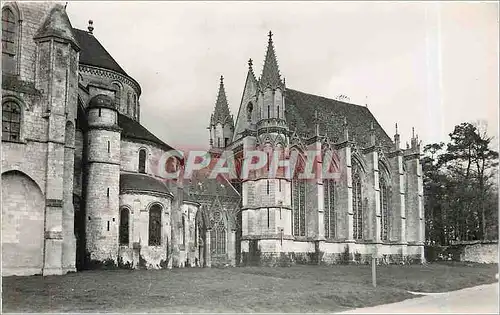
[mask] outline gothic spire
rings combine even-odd
[[[224,79],[222,74],[220,78],[220,83],[217,100],[215,106],[213,117],[210,123],[214,125],[218,123],[224,124],[229,123],[233,126],[233,121],[232,117],[230,113],[229,107],[224,86]]]
[[[270,87],[270,88],[274,89],[278,87],[283,88],[284,85],[280,77],[279,69],[276,57],[274,46],[272,39],[272,32],[270,31],[268,35],[269,37],[267,51],[264,64],[263,69],[260,80],[260,84],[262,88]]]

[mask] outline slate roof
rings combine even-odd
[[[127,191],[139,191],[156,192],[166,194],[171,194],[164,182],[160,181],[160,180],[148,175],[136,173],[120,173],[120,193]]]
[[[138,122],[122,114],[118,114],[118,125],[123,129],[121,134],[122,138],[126,138],[132,140],[141,140],[153,143],[157,145],[161,148],[166,151],[173,150],[173,148],[158,138]]]
[[[73,32],[81,48],[80,56],[78,61],[82,64],[103,68],[115,71],[124,75],[128,76],[128,75],[113,58],[95,37],[86,31],[74,28],[73,27]]]
[[[94,108],[107,108],[111,109],[116,110],[116,108],[114,104],[114,101],[110,96],[102,94],[101,94],[94,96],[89,102],[87,109]]]
[[[315,95],[310,94],[287,88],[286,91],[286,106],[285,115],[291,131],[296,130],[299,136],[307,135],[313,136],[315,128],[315,113],[317,110],[320,130],[320,134],[326,134],[334,141],[342,140],[343,134],[343,129],[344,116],[347,121],[350,140],[354,138],[361,147],[368,147],[370,143],[370,126],[373,121],[376,137],[376,141],[381,143],[384,147],[392,147],[393,143],[391,139],[386,133],[366,106],[355,105]]]

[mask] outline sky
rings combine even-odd
[[[396,122],[403,144],[410,139],[412,126],[424,144],[447,140],[455,125],[464,122],[484,121],[488,126],[488,133],[498,141],[499,93],[499,46],[498,3],[492,2],[283,2],[131,2],[70,2],[66,8],[73,27],[87,29],[89,19],[93,20],[95,36],[126,72],[141,85],[141,123],[161,139],[172,146],[206,148],[209,142],[208,123],[215,104],[221,74],[224,81],[231,112],[236,118],[248,69],[248,58],[254,59],[254,72],[260,77],[268,40],[267,34],[271,29],[281,74],[289,88],[330,98],[345,94],[353,104],[367,105],[390,137],[394,136]]]

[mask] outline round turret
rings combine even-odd
[[[89,127],[103,126],[107,126],[109,127],[117,125],[117,110],[115,106],[113,98],[104,94],[100,94],[95,96],[90,100],[87,108],[87,112]]]

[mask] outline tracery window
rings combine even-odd
[[[353,214],[353,239],[363,239],[363,200],[361,182],[361,177],[359,173],[360,172],[358,168],[353,166],[352,182]]]
[[[14,13],[11,9],[7,7],[2,9],[2,71],[8,73],[16,73],[17,36],[17,24],[16,17]]]
[[[384,177],[381,177],[380,182],[380,199],[381,221],[381,240],[385,240],[384,241],[388,240],[389,220],[389,189],[386,181]]]
[[[119,244],[122,245],[128,245],[129,243],[129,210],[126,208],[122,208],[120,212],[119,233]]]
[[[211,250],[213,254],[226,254],[226,228],[221,213],[218,211],[214,213],[214,219],[212,220],[213,224],[212,232],[210,236],[211,238]]]
[[[141,149],[139,152],[139,164],[138,169],[139,173],[146,173],[146,151],[145,149]]]
[[[335,227],[336,217],[334,204],[335,200],[335,181],[331,179],[327,179],[323,181],[324,197],[324,220],[325,238],[335,238]]]
[[[20,141],[21,123],[21,109],[20,105],[13,101],[10,100],[3,103],[2,110],[2,140],[11,141]]]
[[[305,236],[305,206],[306,190],[305,192],[306,185],[305,181],[301,179],[292,179],[292,186],[293,186],[292,190],[293,226],[293,232],[295,236]]]
[[[155,204],[149,208],[149,238],[148,245],[151,246],[157,246],[161,245],[161,214],[162,208],[159,204]]]

